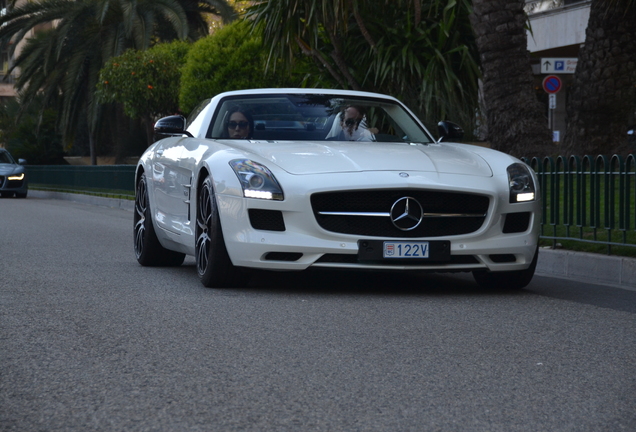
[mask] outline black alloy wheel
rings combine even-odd
[[[160,243],[157,237],[151,217],[148,196],[147,180],[145,174],[142,174],[137,183],[135,200],[134,221],[134,247],[135,255],[139,263],[144,266],[178,266],[182,264],[185,258],[185,254],[164,248]]]
[[[197,197],[196,252],[196,263],[197,271],[203,286],[216,288],[237,286],[242,283],[241,273],[232,263],[226,249],[221,228],[217,203],[215,197],[212,178],[207,176],[199,188]]]

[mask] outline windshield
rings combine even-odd
[[[4,151],[0,151],[0,163],[5,164],[15,164],[14,160],[12,158],[9,153]]]
[[[233,96],[223,99],[217,109],[208,134],[209,138],[265,140],[266,141],[282,141],[286,140],[303,141],[330,140],[339,141],[399,142],[430,143],[434,141],[402,105],[389,100],[357,97],[345,97],[337,95],[303,94],[274,94],[268,95]]]

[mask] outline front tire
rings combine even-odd
[[[221,228],[218,206],[215,197],[212,179],[209,175],[202,183],[199,189],[197,199],[197,214],[196,237],[196,265],[199,278],[204,286],[214,288],[236,286],[241,283],[241,275],[239,271],[232,263],[226,249]]]
[[[166,249],[160,243],[157,237],[151,217],[151,212],[148,197],[147,180],[145,174],[142,174],[137,183],[135,200],[134,223],[134,249],[137,260],[143,266],[180,266],[183,262],[185,258],[185,254]]]
[[[472,272],[475,280],[481,288],[492,289],[503,289],[512,290],[521,289],[527,286],[531,281],[534,275],[536,269],[538,258],[538,248],[537,248],[530,266],[526,270],[502,272],[492,272],[480,270]]]

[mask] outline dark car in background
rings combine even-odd
[[[24,165],[26,164],[26,160],[20,158],[17,163],[6,149],[0,148],[0,197],[13,197],[14,195],[19,198],[27,198],[28,186],[26,171]]]

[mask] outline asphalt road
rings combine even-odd
[[[636,423],[636,291],[537,276],[526,290],[518,292],[484,291],[477,288],[469,275],[396,275],[334,272],[301,274],[257,273],[246,289],[206,289],[199,283],[192,259],[179,268],[143,268],[136,263],[132,249],[132,212],[63,201],[32,198],[0,200],[0,431],[564,431],[635,431]]]

